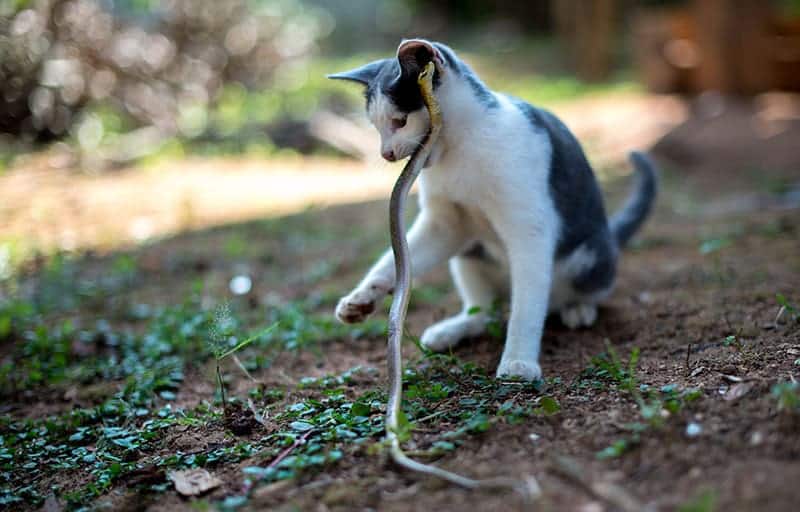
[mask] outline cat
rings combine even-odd
[[[558,118],[517,98],[491,91],[447,45],[422,39],[412,39],[401,42],[395,58],[381,59],[328,78],[357,82],[365,87],[367,115],[381,136],[381,154],[389,162],[409,157],[427,135],[429,120],[415,78],[430,60],[435,63],[434,90],[443,114],[443,129],[419,178],[419,214],[408,233],[412,274],[418,276],[449,260],[451,275],[463,303],[462,311],[425,329],[420,342],[431,351],[446,351],[463,340],[481,335],[490,321],[493,302],[510,289],[510,312],[505,345],[496,376],[534,380],[542,378],[539,356],[543,327],[548,313],[557,313],[568,328],[590,327],[597,319],[597,306],[612,290],[620,251],[648,217],[656,196],[657,181],[655,165],[643,153],[633,152],[629,155],[637,176],[636,187],[624,206],[607,221],[601,191],[578,140]],[[394,287],[394,261],[391,251],[386,252],[353,290],[339,301],[335,314],[340,321],[353,324],[364,320]]]

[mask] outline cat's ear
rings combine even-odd
[[[385,59],[369,63],[363,66],[348,71],[327,75],[328,79],[346,80],[368,85],[377,77],[387,60]]]
[[[433,61],[436,66],[438,72],[442,71],[444,61],[440,52],[433,44],[428,41],[421,39],[403,40],[398,48],[397,53],[397,57],[403,72],[416,77],[419,73],[428,62]]]

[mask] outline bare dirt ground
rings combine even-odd
[[[729,110],[708,116],[697,114],[657,145],[663,166],[662,187],[656,212],[622,260],[617,286],[593,328],[570,332],[553,318],[546,326],[541,363],[548,380],[538,388],[514,384],[488,389],[468,368],[491,374],[498,363],[503,342],[488,334],[465,343],[453,351],[459,363],[450,370],[421,356],[411,341],[404,348],[407,364],[432,382],[456,382],[430,418],[418,421],[407,447],[424,452],[445,432],[460,428],[455,416],[464,399],[479,398],[493,414],[487,428],[459,437],[456,450],[434,454],[435,464],[479,478],[502,476],[535,478],[543,494],[531,504],[508,492],[469,492],[400,471],[369,447],[379,436],[364,444],[332,443],[342,454],[338,461],[299,472],[292,478],[248,488],[248,499],[238,504],[240,510],[615,510],[796,510],[800,497],[800,414],[785,410],[774,391],[776,384],[796,381],[800,374],[800,323],[775,299],[779,293],[797,307],[800,303],[800,126],[781,116],[782,130],[762,137],[742,135],[757,119],[752,110]],[[386,241],[384,200],[316,209],[284,219],[228,225],[157,240],[130,252],[139,270],[138,278],[118,291],[120,297],[68,315],[86,319],[104,316],[117,303],[167,304],[180,302],[192,280],[204,282],[203,301],[228,296],[243,308],[256,326],[275,305],[316,297],[315,313],[330,314],[337,296],[348,292]],[[245,441],[255,442],[282,427],[269,419],[244,433],[232,434],[227,422],[188,423],[167,429],[156,446],[138,453],[139,473],[119,478],[90,505],[118,510],[193,510],[241,494],[247,483],[241,469],[275,462],[278,451],[255,453],[230,463],[208,466],[223,483],[202,498],[184,498],[170,488],[144,490],[145,484],[164,482],[164,474],[148,465],[152,458],[177,452],[199,453]],[[273,411],[314,393],[300,385],[302,378],[341,374],[354,366],[368,367],[340,386],[347,398],[385,385],[385,340],[381,334],[370,332],[360,337],[349,333],[318,340],[317,350],[280,353],[269,367],[251,371],[264,389],[286,389],[284,397],[266,407]],[[54,386],[4,396],[3,414],[13,419],[37,418],[95,404],[122,384],[112,380],[69,388]],[[419,282],[407,327],[412,336],[459,306],[443,272]],[[209,364],[190,365],[171,406],[188,409],[214,401],[215,384]],[[48,488],[74,489],[86,482],[88,475],[53,468],[32,482],[46,497]],[[597,357],[611,346],[624,362],[638,349],[638,369],[614,377]],[[557,401],[558,411],[504,416],[502,404],[537,405],[545,395]],[[228,362],[228,393],[245,397],[254,383]],[[108,273],[114,257],[89,256],[80,260],[85,276]],[[234,298],[227,289],[232,276],[252,276],[252,291]],[[610,180],[606,185],[610,205],[617,205],[626,192],[626,180]],[[661,398],[652,416],[636,397],[647,392]],[[66,505],[57,493],[42,506],[47,510],[60,510]],[[9,359],[14,339],[3,343],[2,356]],[[127,320],[114,317],[111,324],[124,328]],[[38,269],[32,264],[27,273],[35,281]]]

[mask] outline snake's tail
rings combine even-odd
[[[394,462],[404,468],[416,472],[432,476],[469,490],[482,489],[509,489],[519,493],[521,497],[527,501],[533,501],[541,492],[537,482],[534,478],[526,481],[508,478],[472,479],[444,469],[439,467],[418,462],[408,457],[399,445],[399,440],[395,437],[392,442],[391,453]]]

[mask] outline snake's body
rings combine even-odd
[[[430,154],[442,128],[442,112],[433,91],[434,62],[429,62],[420,73],[417,80],[423,101],[430,115],[430,128],[420,147],[414,152],[400,174],[392,191],[390,202],[390,235],[395,264],[395,281],[394,296],[389,315],[388,336],[388,367],[390,384],[385,426],[392,457],[396,463],[408,469],[437,477],[466,488],[491,487],[515,488],[528,498],[533,494],[531,486],[517,480],[502,478],[486,480],[474,480],[433,466],[420,463],[407,457],[401,448],[399,436],[402,392],[402,360],[401,347],[404,323],[411,291],[411,275],[409,251],[405,235],[405,204],[410,189]]]
[[[412,470],[435,475],[466,487],[475,487],[475,481],[447,472],[436,467],[419,463],[407,457],[402,450],[399,437],[402,389],[402,360],[401,347],[404,323],[411,291],[411,277],[409,251],[405,235],[405,207],[408,193],[429,155],[441,129],[441,111],[434,95],[432,82],[435,66],[431,61],[422,71],[418,78],[418,83],[423,100],[430,116],[430,129],[422,144],[412,155],[400,174],[392,191],[390,202],[390,235],[395,264],[395,284],[393,301],[389,313],[388,340],[388,368],[390,381],[386,420],[386,437],[390,444],[392,456],[396,463]]]

